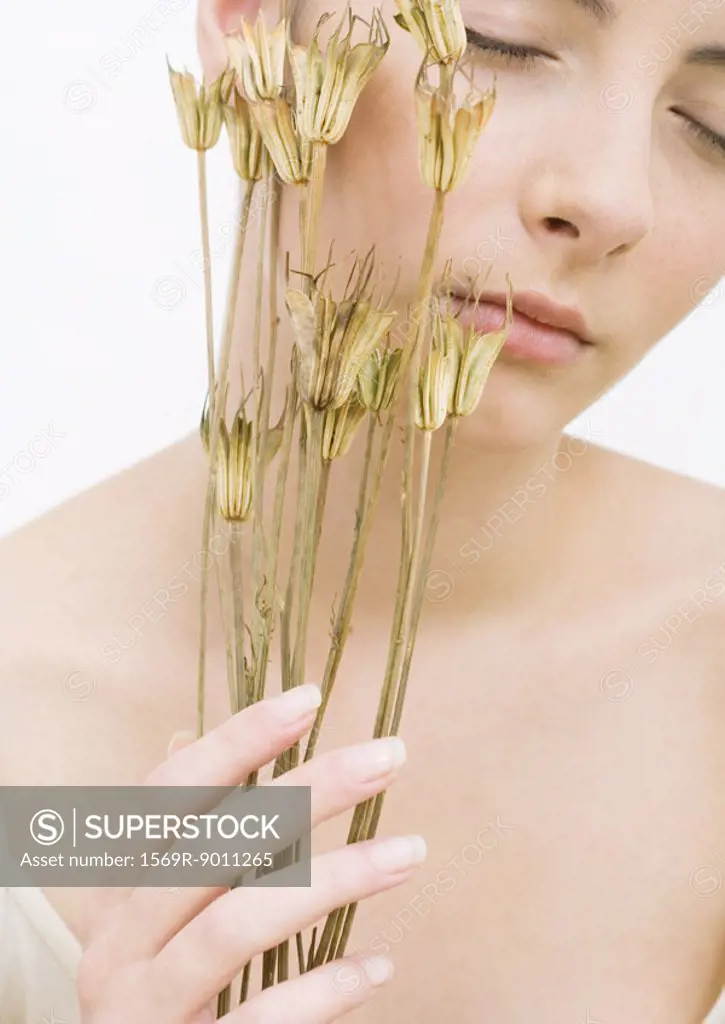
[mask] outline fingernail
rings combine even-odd
[[[423,862],[427,855],[427,846],[424,839],[417,835],[390,838],[376,844],[370,849],[370,857],[376,867],[387,872],[394,872],[403,870]]]
[[[379,956],[365,957],[363,965],[363,970],[369,983],[373,986],[378,986],[387,982],[393,977],[394,969],[392,962],[387,958]]]
[[[321,705],[322,697],[320,688],[314,684],[306,684],[294,687],[271,701],[271,706],[279,716],[280,720],[286,724],[291,724],[312,712]]]
[[[179,748],[181,748],[189,743],[195,738],[195,734],[188,730],[180,730],[173,734],[167,748],[167,759],[171,757],[176,751]]]
[[[399,736],[380,738],[359,746],[348,752],[350,770],[357,780],[364,783],[371,782],[390,773],[404,763],[407,755],[405,745]]]

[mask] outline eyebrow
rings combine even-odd
[[[615,19],[618,13],[614,5],[608,0],[571,0],[579,7],[602,23],[609,23]]]
[[[689,52],[686,57],[686,63],[695,65],[721,68],[725,67],[725,47],[715,44],[711,44],[694,49]]]

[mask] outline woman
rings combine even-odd
[[[6,890],[4,1014],[12,1021],[208,1021],[214,994],[257,952],[316,922],[332,907],[360,899],[348,960],[267,991],[229,1014],[229,1022],[319,1024],[350,1014],[357,1022],[430,1021],[701,1023],[725,981],[725,785],[723,654],[725,504],[720,490],[564,435],[564,426],[625,375],[695,305],[697,286],[721,258],[725,206],[725,6],[686,0],[462,0],[473,60],[484,79],[497,72],[498,101],[466,184],[450,198],[441,248],[465,301],[466,274],[491,268],[483,316],[500,323],[506,272],[516,288],[514,330],[492,373],[482,405],[459,432],[402,730],[410,760],[387,796],[378,840],[346,850],[347,808],[396,780],[401,748],[380,740],[365,752],[361,744],[373,721],[389,620],[390,572],[398,547],[396,466],[382,497],[345,666],[318,755],[297,779],[312,786],[317,856],[311,889],[184,891],[173,900],[153,890]],[[78,497],[11,537],[3,545],[3,784],[236,783],[310,729],[311,712],[292,723],[293,697],[253,707],[227,722],[222,625],[211,622],[207,735],[165,758],[171,734],[194,726],[200,530],[206,466],[196,435]],[[396,309],[412,300],[431,196],[418,180],[411,86],[420,59],[415,40],[395,27],[390,2],[383,9],[394,43],[329,161],[319,251],[362,252],[374,241],[385,268],[401,266]],[[333,479],[312,614],[309,678],[320,678],[329,614],[347,544],[357,452]],[[199,43],[207,77],[216,77],[227,59],[223,36],[258,11],[254,0],[199,0]],[[293,35],[306,42],[322,12],[344,4],[307,0],[296,12]],[[284,192],[282,249],[296,251],[297,195]],[[396,980],[374,998],[386,968],[379,958],[395,961]],[[369,17],[371,0],[358,0],[355,12]],[[273,21],[278,0],[261,0]],[[248,309],[252,274],[241,284]]]

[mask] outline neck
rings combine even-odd
[[[430,602],[441,605],[441,612],[457,616],[465,609],[503,613],[546,595],[548,599],[567,586],[591,541],[591,489],[588,477],[591,449],[585,441],[561,433],[536,447],[515,453],[491,454],[480,441],[467,435],[465,421],[456,437],[442,508],[438,536],[426,582],[426,596]],[[364,447],[362,436],[348,456],[336,465],[330,487],[325,526],[328,535],[319,571],[337,576],[347,556]],[[399,560],[401,527],[400,486],[403,458],[401,442],[393,445],[365,563],[371,586],[390,575]],[[443,433],[436,435],[428,491],[429,508],[438,478]],[[447,601],[455,589],[456,601]]]

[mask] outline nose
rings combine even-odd
[[[520,193],[520,215],[526,229],[538,245],[558,249],[560,258],[573,264],[594,265],[608,258],[631,251],[652,229],[653,207],[651,183],[651,112],[631,106],[627,111],[609,111],[599,103],[597,112],[582,110],[587,104],[580,105],[580,118],[571,119],[557,130],[550,129],[538,137],[532,148],[532,160],[527,181]]]

